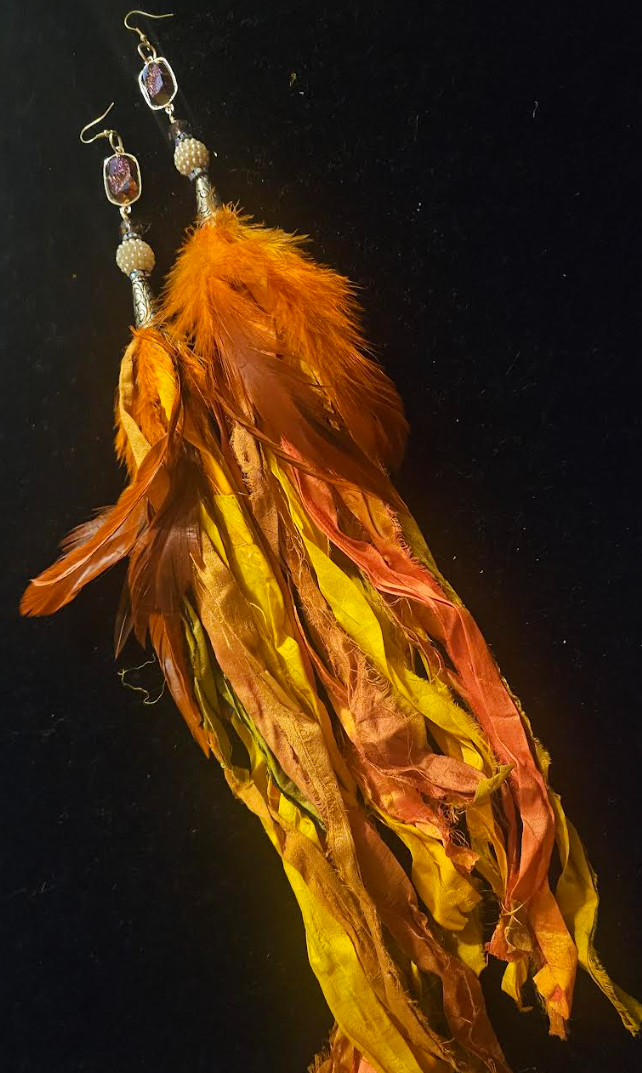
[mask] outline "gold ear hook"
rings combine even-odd
[[[129,21],[131,16],[137,15],[156,20],[174,17],[173,13],[161,14],[160,15],[146,12],[141,10],[133,10],[128,12],[123,21],[124,26],[129,30],[137,33],[139,37],[138,53],[146,63],[157,58],[157,51],[149,41],[144,32],[137,26],[131,25]]]
[[[86,124],[82,129],[79,136],[80,140],[83,144],[89,144],[101,138],[108,138],[112,149],[116,154],[120,154],[124,152],[124,147],[119,134],[115,129],[105,129],[95,134],[89,138],[85,138],[85,132],[105,119],[113,107],[115,102],[112,102],[102,115]]]

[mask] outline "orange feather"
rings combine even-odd
[[[300,453],[318,468],[351,477],[328,452],[328,443],[345,438],[352,440],[352,456],[372,477],[373,466],[396,465],[401,459],[408,431],[399,394],[380,366],[367,355],[358,324],[359,311],[350,282],[329,268],[320,267],[300,249],[304,239],[248,222],[229,206],[221,208],[213,219],[190,234],[168,278],[159,317],[174,335],[186,341],[210,368],[216,385],[252,403],[265,420],[270,407],[272,393],[282,433],[290,415],[282,409],[287,395],[298,412],[291,411],[294,437],[308,416],[317,426]],[[339,446],[344,462],[350,455],[344,441]]]

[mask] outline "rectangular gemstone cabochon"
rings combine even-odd
[[[161,57],[147,62],[139,76],[142,92],[151,108],[159,109],[165,107],[172,101],[177,91],[177,83],[173,72],[167,61]]]
[[[141,190],[141,181],[139,165],[135,157],[124,153],[119,153],[107,158],[104,163],[104,182],[108,199],[114,204],[122,206],[131,204],[139,198]]]

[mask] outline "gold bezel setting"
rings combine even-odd
[[[112,154],[104,159],[103,164],[103,178],[105,193],[107,198],[110,203],[120,207],[128,206],[134,203],[140,198],[142,190],[142,179],[140,166],[136,157],[131,154],[123,152],[118,152]],[[126,159],[130,164],[130,173],[134,181],[136,188],[136,192],[132,195],[125,193],[121,196],[114,194],[109,184],[109,166],[111,162],[119,159]]]
[[[178,90],[178,86],[175,74],[169,62],[163,56],[152,56],[145,64],[139,74],[138,80],[140,89],[146,103],[151,110],[162,110],[168,108],[174,100]],[[167,100],[162,103],[154,103],[150,95],[145,82],[146,75],[151,65],[157,65],[162,71],[166,71],[171,81],[171,89]]]

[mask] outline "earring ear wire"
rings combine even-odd
[[[105,129],[95,134],[89,138],[85,138],[85,132],[105,119],[116,103],[112,102],[100,116],[86,124],[79,133],[79,140],[84,144],[89,144],[101,138],[108,138],[111,146],[115,153],[120,153],[124,152],[123,144],[119,134],[115,129]]]
[[[159,20],[174,17],[174,13],[158,14],[149,13],[141,10],[132,10],[123,18],[123,25],[129,30],[138,34],[139,38],[138,53],[145,62],[157,59],[158,55],[155,48],[148,39],[145,33],[137,26],[131,25],[129,21],[131,16],[138,15],[155,20]]]

